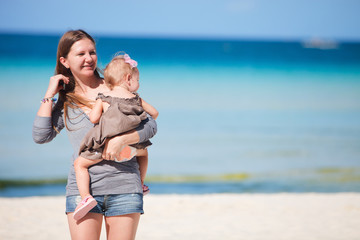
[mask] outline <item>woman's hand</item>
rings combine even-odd
[[[63,90],[63,85],[59,83],[62,81],[64,82],[62,83],[68,84],[69,82],[69,78],[61,74],[57,74],[59,75],[52,76],[50,79],[49,85],[47,91],[45,95],[45,99],[47,97],[54,97],[62,88]]]
[[[123,146],[138,143],[140,138],[138,132],[134,130],[130,131],[125,134],[119,135],[112,138],[106,140],[105,146],[104,148],[102,157],[107,160],[115,160],[115,158],[120,159],[120,153]]]
[[[48,88],[44,98],[53,98],[63,87],[61,83],[60,85],[60,81],[62,81],[66,84],[70,83],[69,82],[69,78],[63,75],[59,74],[58,75],[52,76],[50,79]],[[52,113],[52,108],[53,102],[51,101],[44,101],[40,106],[39,111],[38,109],[37,115],[41,117],[50,117]]]

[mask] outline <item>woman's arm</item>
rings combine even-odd
[[[140,123],[140,125],[134,130],[128,132],[124,134],[116,136],[106,141],[103,153],[103,158],[109,160],[114,160],[114,157],[120,159],[120,152],[121,146],[134,144],[147,141],[155,135],[157,131],[157,125],[155,120],[148,114],[148,118]]]
[[[51,141],[60,131],[60,130],[64,128],[64,124],[62,116],[62,108],[56,106],[53,111],[53,104],[52,100],[41,102],[41,103],[33,124],[32,134],[34,142],[41,144]],[[50,79],[48,88],[44,96],[44,99],[48,99],[52,98],[62,89],[62,85],[59,85],[60,81],[62,81],[66,84],[69,84],[69,79],[63,75],[59,74],[52,77]],[[58,102],[57,104],[63,104]]]
[[[96,123],[98,123],[101,117],[103,110],[103,103],[101,99],[97,99],[94,106],[89,115],[90,121],[95,124]]]
[[[148,114],[148,118],[141,122],[139,126],[135,129],[137,132],[139,136],[139,140],[137,142],[128,144],[132,144],[144,142],[152,138],[157,132],[157,124],[155,120],[149,115]]]
[[[151,115],[152,118],[156,120],[157,116],[158,118],[159,113],[154,107],[142,99],[141,98],[141,103],[143,108],[147,113]]]
[[[32,136],[35,143],[41,144],[49,142],[54,138],[57,136],[57,135],[65,126],[63,119],[63,110],[59,108],[55,107],[55,108],[52,113],[52,116],[49,117],[36,115],[33,125],[32,132]]]

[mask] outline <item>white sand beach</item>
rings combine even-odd
[[[149,195],[145,197],[145,213],[141,218],[137,236],[137,240],[178,240],[203,239],[270,240],[356,240],[360,239],[360,193],[349,193],[327,194],[311,193],[297,194],[281,193],[279,194],[226,194],[192,195]],[[66,218],[64,213],[65,197],[57,197],[0,198],[0,239],[8,240],[17,239],[34,239],[41,240],[70,239]],[[100,239],[107,239],[104,230]]]

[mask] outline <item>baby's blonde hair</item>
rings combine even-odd
[[[125,54],[120,54],[122,55],[116,55],[106,67],[104,70],[104,78],[105,82],[110,89],[112,90],[115,86],[119,85],[125,80],[125,76],[129,75],[131,76],[134,74],[138,73],[138,71],[137,67],[132,67],[129,63],[125,62],[124,55]]]

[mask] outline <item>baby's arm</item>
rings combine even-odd
[[[103,110],[103,103],[101,99],[97,99],[94,106],[89,115],[90,121],[93,123],[98,123],[101,117]]]
[[[151,115],[152,118],[156,120],[157,116],[158,118],[159,113],[154,107],[146,102],[142,99],[141,98],[141,103],[143,108],[147,113]]]

